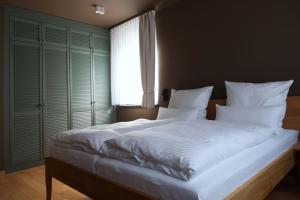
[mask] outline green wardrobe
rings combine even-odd
[[[71,21],[62,18],[45,15],[8,6],[4,9],[6,52],[7,50],[4,74],[8,76],[5,90],[7,103],[5,129],[5,171],[12,171],[36,165],[41,164],[49,149],[49,138],[57,133],[70,129],[84,128],[90,126],[111,123],[113,112],[110,100],[110,42],[109,31],[105,29]]]

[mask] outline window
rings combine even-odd
[[[140,19],[136,18],[116,27],[111,30],[111,62],[112,84],[112,105],[141,105],[142,101],[142,95],[143,93],[141,84],[141,80],[139,44],[139,20]]]
[[[141,80],[140,58],[139,47],[139,19],[138,17],[116,27],[111,30],[111,69],[112,105],[142,105],[142,100],[143,92]],[[155,78],[155,88],[156,104],[157,102],[157,91],[158,85],[157,78],[158,74],[156,69]]]

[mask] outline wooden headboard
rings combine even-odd
[[[300,96],[293,96],[287,98],[287,110],[283,125],[284,128],[300,130]],[[215,117],[215,106],[216,104],[225,105],[226,101],[225,99],[220,99],[222,100],[210,100],[207,111],[207,115],[208,119],[214,119]]]

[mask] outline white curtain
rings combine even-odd
[[[112,105],[142,105],[142,100],[143,92],[141,80],[140,60],[139,43],[139,18],[136,18],[116,27],[111,30],[111,75]]]
[[[155,105],[155,63],[156,65],[155,58],[156,52],[155,19],[155,11],[150,11],[140,16],[139,28],[140,46],[140,56],[141,78],[142,82],[143,94],[142,107],[149,108],[154,107]]]

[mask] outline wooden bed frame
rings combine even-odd
[[[152,200],[157,198],[147,195],[133,189],[106,179],[97,176],[93,174],[59,160],[50,157],[46,159],[46,168],[45,172],[46,176],[46,199],[51,200],[52,188],[52,177],[75,189],[93,199],[104,199],[141,200]],[[238,188],[225,198],[227,200],[264,200],[267,196],[274,188],[292,168],[295,164],[293,148],[291,148],[283,153],[275,160]],[[293,129],[300,130],[300,96],[296,96],[294,97],[288,97],[287,102],[287,112],[283,127]],[[208,118],[213,119],[215,115],[215,104],[225,104],[225,100],[211,100],[208,107]]]

